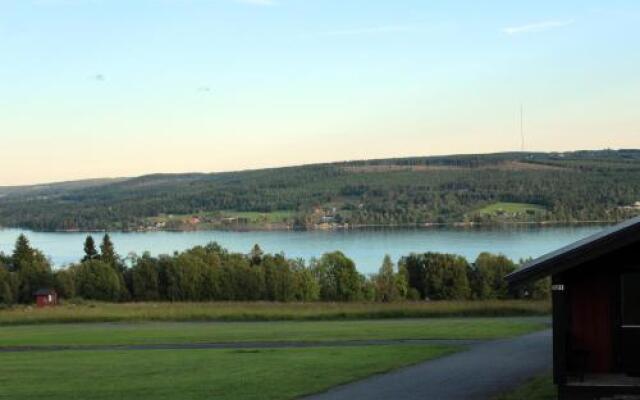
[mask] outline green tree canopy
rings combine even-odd
[[[362,298],[361,276],[357,271],[354,262],[339,251],[330,253],[324,254],[316,263],[314,267],[314,272],[319,282],[321,299],[327,301],[354,301]]]
[[[136,300],[145,301],[152,301],[161,299],[160,298],[158,266],[157,260],[153,258],[146,252],[138,261],[132,269],[132,294]]]
[[[20,234],[17,239],[14,248],[11,259],[12,264],[11,269],[14,270],[19,271],[23,265],[27,264],[33,261],[34,257],[34,249],[32,248],[28,239],[24,234]]]
[[[65,269],[60,269],[54,272],[54,287],[57,293],[60,297],[69,299],[76,296],[76,290],[75,275],[73,270],[68,268],[63,268]]]
[[[14,304],[17,300],[17,294],[18,286],[17,277],[15,273],[9,271],[7,267],[0,263],[0,304]]]
[[[258,244],[255,244],[251,250],[249,255],[251,262],[252,265],[257,265],[261,263],[264,253]]]
[[[103,236],[103,238],[100,247],[100,259],[104,262],[113,266],[117,266],[116,265],[118,261],[118,257],[115,251],[114,245],[108,233]]]
[[[85,255],[82,260],[83,261],[93,260],[98,258],[98,253],[96,249],[95,244],[93,237],[90,234],[85,240],[84,247],[84,251]]]
[[[504,255],[496,255],[484,252],[477,257],[470,275],[470,282],[474,298],[479,299],[505,299],[510,297],[509,288],[507,283],[504,277],[516,269],[515,264]]]
[[[74,267],[75,273],[77,294],[84,298],[89,299],[105,301],[119,301],[123,291],[121,280],[116,271],[110,265],[98,260],[88,260]]]
[[[469,264],[463,257],[451,254],[429,253],[425,253],[425,293],[427,297],[432,300],[460,300],[469,299],[471,292],[468,278],[469,268]]]
[[[380,268],[378,273],[374,278],[376,300],[384,302],[390,302],[398,300],[400,297],[398,290],[397,279],[394,270],[394,265],[389,255],[386,255],[383,260],[382,266]]]

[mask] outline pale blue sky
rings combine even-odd
[[[346,159],[515,150],[519,148],[519,106],[524,103],[527,150],[640,147],[640,4],[636,1],[508,1],[220,0],[104,0],[0,0],[0,171],[0,185],[107,176],[128,176],[154,172],[217,171]]]

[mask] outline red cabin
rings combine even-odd
[[[33,293],[36,299],[36,303],[38,307],[43,307],[55,305],[57,304],[57,294],[55,290],[49,289],[41,289]]]

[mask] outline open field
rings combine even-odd
[[[542,206],[534,204],[522,203],[498,202],[484,207],[476,211],[476,213],[482,215],[490,215],[494,216],[507,215],[521,215],[532,214],[532,215],[545,213],[547,210]]]
[[[54,346],[163,344],[253,342],[304,342],[361,340],[428,339],[491,339],[512,337],[543,329],[548,326],[544,318],[477,318],[411,319],[366,321],[243,322],[206,323],[172,322],[60,324],[9,326],[0,329],[0,347],[23,346]]]
[[[274,211],[265,213],[261,212],[234,211],[232,210],[222,210],[220,213],[223,218],[233,218],[246,219],[250,224],[267,223],[281,223],[286,222],[295,216],[295,211]]]
[[[241,302],[207,303],[129,303],[121,304],[84,302],[43,309],[21,306],[0,310],[0,325],[46,323],[107,322],[146,321],[235,321],[338,320],[411,318],[531,316],[549,315],[551,310],[550,302],[517,301],[444,301],[440,302],[367,303],[279,303],[259,302],[255,303]]]
[[[248,227],[265,227],[273,224],[280,225],[292,223],[297,212],[287,210],[267,212],[220,210],[222,211],[197,212],[186,214],[162,214],[158,216],[146,218],[147,226],[158,226],[157,224],[164,228],[180,230],[190,226],[194,228],[205,230],[210,229],[222,228],[226,226],[233,226],[239,224]],[[197,217],[197,221],[193,221],[193,217]]]
[[[520,400],[524,399],[531,400],[557,400],[557,391],[550,376],[542,376],[534,379],[514,391],[498,397],[494,400]]]
[[[466,342],[438,343],[370,344],[367,340],[431,339],[492,339],[512,337],[543,329],[548,326],[547,317],[490,317],[356,320],[340,320],[375,308],[389,318],[391,310],[414,309],[421,312],[438,310],[440,317],[452,309],[469,314],[471,303],[459,303],[405,304],[239,304],[91,304],[40,309],[22,308],[2,311],[3,319],[10,315],[13,324],[0,324],[0,349],[21,351],[0,351],[0,399],[27,399],[45,397],[51,399],[211,399],[288,399],[319,392],[334,386],[466,349]],[[289,317],[326,318],[329,314],[339,320],[232,322],[184,321],[194,313],[194,308],[210,319],[212,310],[236,313],[241,310],[286,312]],[[189,348],[141,349],[135,345],[174,344],[202,344],[207,343],[247,343],[246,348],[225,349]],[[71,316],[81,315],[83,323],[42,323],[48,313]],[[510,305],[531,306],[530,314],[543,313],[547,307],[540,304],[518,302]],[[317,347],[279,348],[277,343],[322,343]],[[39,318],[27,318],[26,324],[18,325],[14,313],[36,314]],[[175,321],[154,321],[155,309],[173,317]],[[87,322],[106,315],[118,316],[119,322]],[[362,341],[358,344],[336,345],[340,341]],[[81,310],[98,312],[89,319]]]
[[[289,399],[321,391],[333,386],[407,365],[452,353],[458,349],[451,347],[417,346],[377,346],[369,347],[299,349],[146,351],[58,352],[53,361],[51,353],[43,352],[13,353],[0,354],[0,399],[22,399],[45,398],[53,400],[88,399],[155,399],[210,399],[214,398],[235,399]]]

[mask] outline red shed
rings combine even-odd
[[[38,307],[43,307],[57,304],[57,294],[55,290],[49,289],[40,289],[34,293],[35,299],[36,297],[36,302]]]

